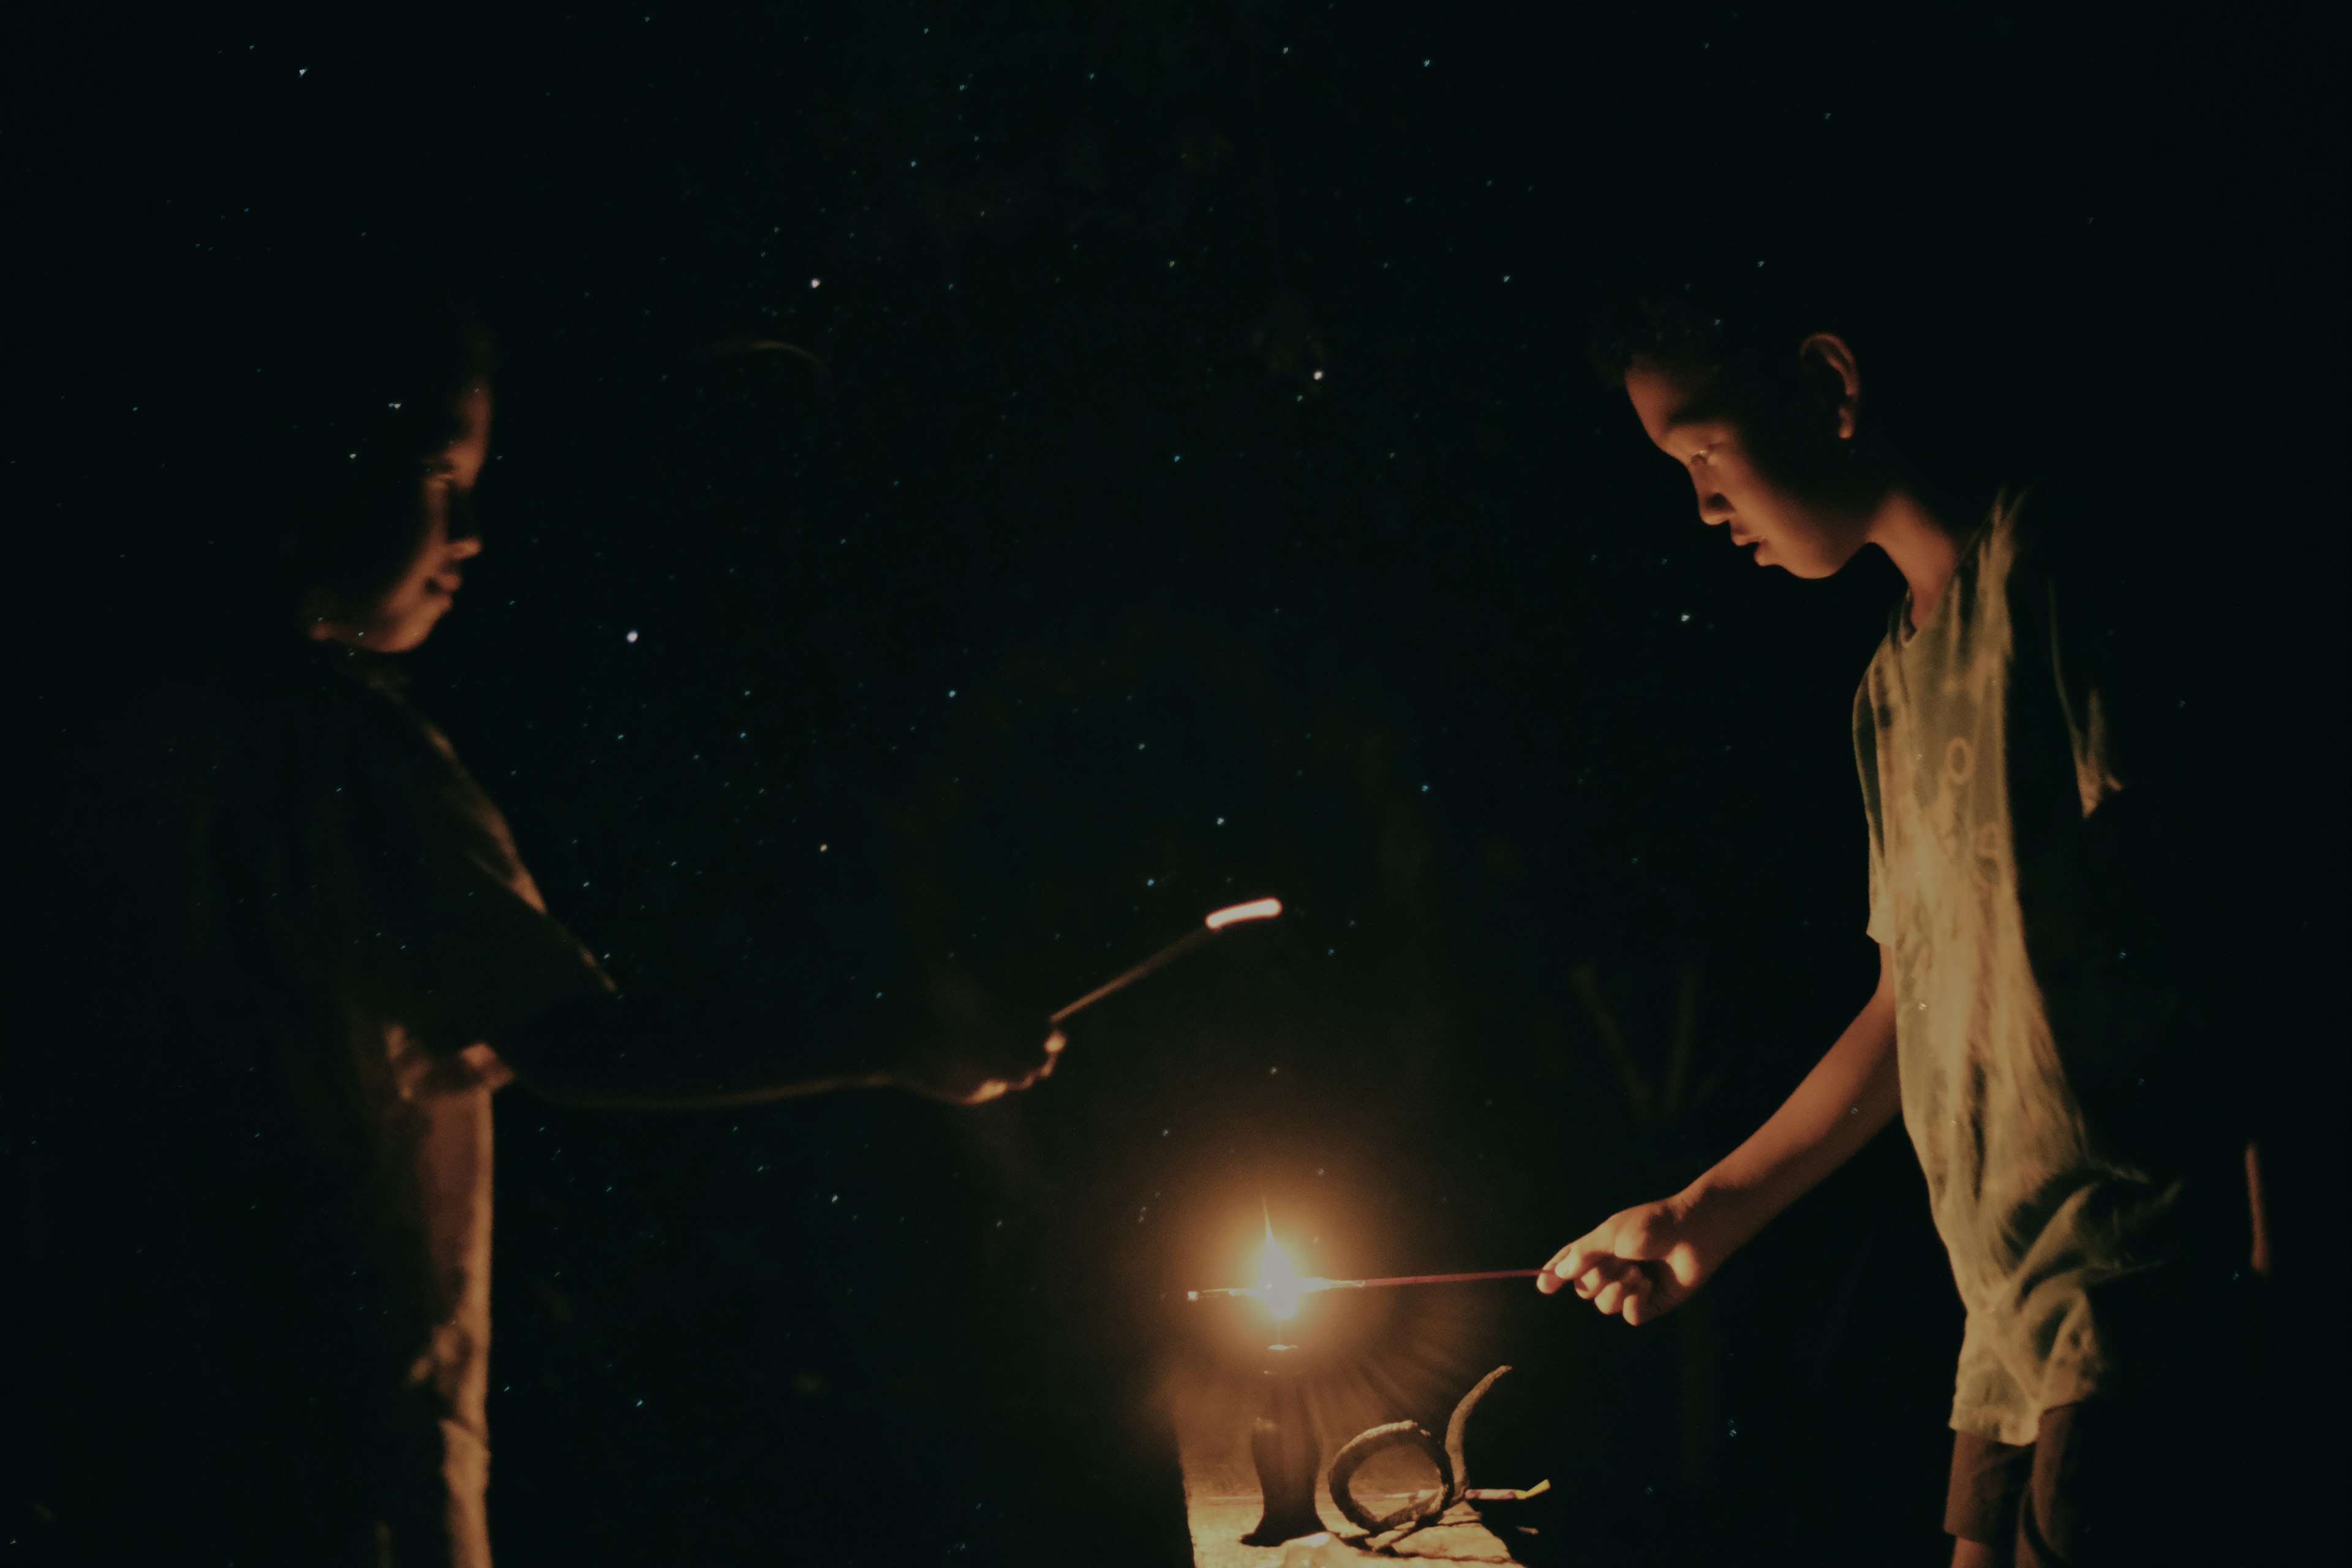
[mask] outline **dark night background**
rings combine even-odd
[[[158,659],[176,535],[236,499],[176,483],[166,426],[201,377],[173,350],[241,266],[314,226],[468,268],[493,309],[502,365],[483,556],[454,616],[412,661],[415,693],[506,810],[554,910],[631,981],[764,991],[783,1033],[861,942],[937,941],[1041,1014],[1232,899],[1278,892],[1292,915],[1101,1011],[1044,1089],[973,1112],[874,1094],[717,1115],[589,1115],[500,1096],[492,1523],[504,1563],[1170,1560],[1172,1448],[1137,1417],[1167,1358],[1214,1351],[1165,1292],[1221,1281],[1263,1198],[1330,1274],[1531,1265],[1612,1209],[1685,1182],[1769,1110],[1868,992],[1863,837],[1848,710],[1898,582],[1876,556],[1823,584],[1750,570],[1586,364],[1582,325],[1613,254],[1656,236],[1767,259],[1822,210],[1850,266],[1918,277],[1917,311],[2021,471],[2067,471],[2114,502],[2116,548],[2188,651],[2247,978],[2244,1037],[2273,1045],[2287,1361],[2333,1403],[2319,1251],[2336,1229],[2341,803],[2331,742],[2344,510],[2336,90],[2292,16],[2189,23],[2001,4],[1764,6],[1052,4],[341,12],[151,24],[92,12],[11,49],[13,722],[37,744],[121,666]],[[1496,1359],[1526,1367],[1511,1426],[1574,1506],[1586,1548],[1664,1561],[1936,1562],[1957,1306],[1900,1132],[1886,1137],[1729,1265],[1690,1321],[1635,1331],[1529,1293],[1400,1304],[1355,1339],[1427,1417]],[[1694,1063],[1673,1113],[1636,1115],[1587,993],[1660,1089],[1680,1016]]]

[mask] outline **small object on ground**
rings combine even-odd
[[[1451,1467],[1437,1439],[1417,1422],[1405,1420],[1372,1427],[1348,1442],[1335,1458],[1328,1477],[1333,1503],[1349,1521],[1374,1537],[1395,1530],[1422,1527],[1435,1521],[1450,1504]],[[1435,1489],[1416,1493],[1399,1509],[1376,1516],[1354,1496],[1350,1484],[1360,1467],[1379,1455],[1401,1448],[1420,1452],[1437,1470],[1441,1484]]]
[[[1265,1373],[1266,1396],[1263,1413],[1253,1421],[1251,1449],[1265,1505],[1259,1523],[1241,1540],[1247,1545],[1274,1545],[1327,1531],[1315,1507],[1316,1479],[1320,1469],[1319,1449],[1298,1381],[1295,1346],[1269,1346],[1272,1359]]]
[[[1393,1531],[1421,1529],[1436,1521],[1450,1506],[1464,1500],[1469,1489],[1464,1440],[1469,1415],[1494,1384],[1511,1368],[1507,1364],[1492,1370],[1466,1393],[1452,1413],[1443,1445],[1417,1422],[1406,1420],[1371,1427],[1344,1446],[1335,1457],[1330,1468],[1329,1488],[1335,1506],[1352,1523],[1375,1536]],[[1349,1485],[1360,1468],[1377,1454],[1407,1447],[1423,1453],[1436,1469],[1442,1485],[1434,1490],[1418,1495],[1402,1507],[1380,1517],[1372,1514],[1354,1496]]]

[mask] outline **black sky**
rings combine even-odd
[[[2341,969],[2310,867],[2341,863],[2312,731],[2341,543],[2341,285],[2321,269],[2342,196],[2311,171],[2338,117],[2293,25],[2021,7],[1395,5],[1110,3],[431,11],[65,25],[16,52],[9,141],[24,193],[9,510],[29,547],[17,727],[49,735],[106,669],[173,657],[142,639],[182,528],[234,496],[189,492],[168,426],[205,387],[206,310],[266,255],[329,229],[474,279],[500,337],[498,458],[481,492],[488,552],[415,669],[415,693],[506,810],[556,913],[638,983],[759,988],[791,1019],[830,1007],[875,943],[939,942],[1041,1014],[1234,896],[1283,895],[1287,929],[1126,1002],[1029,1101],[963,1117],[883,1096],[719,1117],[585,1117],[501,1097],[493,1520],[506,1563],[669,1562],[816,1562],[1013,1561],[1048,1518],[1093,1521],[1154,1562],[1150,1432],[1095,1442],[1185,1327],[1154,1314],[1258,1197],[1334,1230],[1330,1272],[1528,1264],[1612,1207],[1688,1178],[1782,1095],[1868,988],[1862,826],[1846,725],[1896,582],[1874,559],[1824,584],[1759,574],[1692,519],[1687,489],[1585,364],[1581,325],[1613,258],[1664,236],[1720,257],[1811,249],[1918,279],[1918,313],[2019,468],[2096,486],[2151,596],[2194,606],[2198,677],[2272,1035],[2310,1026],[2309,984]],[[1578,1460],[1594,1498],[1686,1488],[1681,1549],[1843,1530],[1859,1563],[1932,1559],[1954,1307],[1904,1147],[1885,1142],[1725,1273],[1705,1452],[1680,1437],[1675,1346],[1523,1305],[1381,1330],[1436,1363],[1419,1398],[1490,1348],[1549,1369],[1571,1428],[1632,1401],[1635,1437]],[[1569,974],[1591,967],[1654,1074],[1689,972],[1702,1097],[1665,1128],[1638,1128]],[[1045,1510],[1029,1459],[1091,1495]]]

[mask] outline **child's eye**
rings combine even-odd
[[[1711,462],[1712,447],[1701,448],[1695,453],[1689,460],[1693,464],[1707,463]]]

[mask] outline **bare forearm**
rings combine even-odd
[[[583,1108],[660,1110],[713,1109],[756,1104],[850,1088],[880,1087],[891,1081],[888,1072],[847,1042],[855,1037],[849,1029],[811,1030],[812,1039],[795,1044],[775,1028],[749,1022],[737,1009],[688,998],[633,993],[566,1004],[542,1015],[496,1045],[525,1086],[560,1103]]]
[[[1682,1196],[1692,1212],[1709,1212],[1720,1226],[1727,1250],[1739,1245],[1861,1149],[1898,1113],[1900,1104],[1895,1044],[1895,1005],[1888,966],[1882,956],[1881,982],[1874,994],[1789,1098],[1756,1132],[1692,1184]]]

